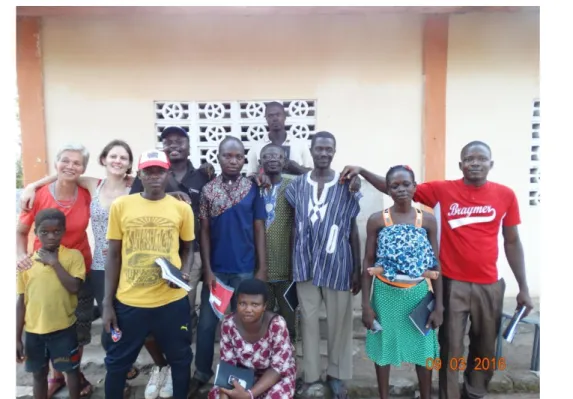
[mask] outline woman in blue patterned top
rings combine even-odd
[[[363,323],[368,329],[366,343],[366,353],[375,364],[380,397],[389,398],[389,374],[391,365],[400,366],[403,362],[415,364],[419,381],[420,399],[430,399],[432,371],[426,367],[428,359],[435,359],[439,357],[438,341],[435,329],[442,323],[443,313],[441,278],[439,274],[439,264],[435,255],[438,249],[437,242],[437,225],[435,217],[412,206],[412,201],[416,188],[414,172],[407,166],[400,165],[392,168],[387,172],[388,192],[394,202],[393,206],[382,212],[377,212],[370,216],[367,225],[367,239],[363,269]],[[432,289],[435,296],[435,308],[428,320],[428,326],[434,328],[426,335],[421,334],[410,320],[409,315],[428,293]],[[382,331],[372,331],[375,319],[382,327]]]

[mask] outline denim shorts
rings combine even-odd
[[[80,363],[80,356],[77,337],[76,326],[73,325],[65,329],[46,334],[37,334],[26,332],[24,340],[24,347],[26,359],[25,366],[27,372],[35,373],[41,371],[43,367],[47,367],[50,360],[55,370],[62,372],[68,372],[79,367]]]

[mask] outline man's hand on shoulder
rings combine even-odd
[[[132,187],[135,180],[135,177],[130,175],[126,175],[125,178],[125,183],[127,188],[131,188]]]
[[[207,162],[200,164],[199,171],[202,173],[207,177],[209,181],[213,180],[215,177],[215,171],[214,167],[211,163]]]
[[[247,178],[249,178],[258,186],[261,188],[265,189],[269,189],[272,185],[270,179],[266,174],[262,173],[254,173]]]
[[[288,159],[285,163],[283,170],[288,173],[293,174],[299,174],[303,168],[295,161]]]
[[[188,204],[191,204],[191,200],[188,194],[185,193],[181,191],[176,191],[178,192],[171,192],[166,194],[170,195],[180,201],[182,201]]]
[[[360,191],[361,187],[361,180],[358,175],[357,175],[350,178],[349,189],[350,192],[352,193],[356,193]]]
[[[357,166],[348,165],[344,167],[342,173],[341,171],[340,177],[341,183],[346,180],[352,179],[353,178],[361,174],[362,170],[361,166]]]

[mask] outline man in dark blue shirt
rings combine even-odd
[[[252,180],[242,176],[241,172],[245,162],[245,152],[243,144],[239,139],[229,136],[220,143],[218,157],[223,172],[203,188],[200,203],[199,216],[201,225],[200,240],[203,269],[203,283],[196,344],[197,352],[195,365],[196,371],[191,383],[190,396],[194,397],[198,390],[209,381],[213,374],[212,367],[214,354],[215,334],[219,319],[212,309],[209,301],[210,291],[217,279],[224,284],[237,289],[241,281],[252,278],[254,274],[263,281],[267,280],[265,225],[266,215],[265,204],[258,187]],[[234,312],[236,306],[236,297],[231,300],[231,308]]]

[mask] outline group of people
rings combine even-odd
[[[247,177],[241,174],[247,158],[242,141],[230,136],[220,141],[218,155],[222,173],[215,177],[212,165],[204,164],[197,170],[189,160],[189,134],[179,127],[168,127],[160,134],[164,149],[144,152],[137,163],[137,178],[130,177],[135,157],[126,142],[114,140],[105,147],[98,160],[107,172],[103,180],[83,176],[90,157],[83,145],[65,145],[56,156],[56,175],[28,185],[21,197],[22,210],[17,230],[18,301],[17,306],[17,358],[34,377],[34,398],[50,398],[67,384],[72,399],[88,396],[94,388],[80,370],[82,348],[91,341],[94,297],[105,328],[100,339],[106,354],[105,398],[120,399],[129,387],[125,382],[139,375],[134,363],[144,345],[155,363],[145,391],[145,398],[192,399],[213,376],[214,349],[219,318],[211,308],[210,293],[217,280],[235,289],[229,312],[221,322],[220,361],[256,370],[256,383],[248,390],[236,382],[234,389],[211,388],[210,399],[324,397],[327,386],[336,398],[349,398],[346,383],[353,375],[353,297],[362,291],[363,322],[367,329],[366,352],[375,365],[381,399],[389,397],[389,367],[403,362],[416,364],[421,399],[430,399],[432,370],[427,359],[440,359],[440,399],[484,397],[494,371],[475,368],[480,358],[492,358],[500,322],[505,284],[497,273],[498,233],[502,225],[505,253],[519,285],[518,305],[532,308],[525,275],[523,251],[517,229],[520,222],[517,200],[511,188],[486,180],[493,163],[489,146],[475,141],[462,148],[460,165],[463,179],[417,184],[412,169],[405,165],[393,166],[383,178],[357,166],[347,166],[340,174],[330,167],[336,152],[336,137],[327,131],[314,134],[309,151],[307,143],[289,136],[285,129],[286,113],[281,103],[268,103],[265,111],[269,133],[248,152]],[[365,255],[361,262],[359,232],[356,219],[360,211],[361,177],[392,198],[394,205],[369,216]],[[428,319],[429,334],[422,335],[407,316],[430,292],[436,304]],[[192,289],[188,292],[164,280],[154,260],[163,257],[179,268]],[[469,317],[471,342],[462,392],[458,384],[458,369],[449,366],[451,359],[463,359],[463,342]],[[328,359],[325,385],[322,380],[319,321],[323,301],[326,308]],[[296,316],[283,295],[295,281],[303,333],[295,328]],[[297,379],[294,340],[302,339],[302,377]],[[93,258],[86,232],[90,218],[95,242]],[[191,342],[196,327],[195,374],[189,374],[193,358]],[[441,210],[438,216],[415,207],[413,201]],[[32,254],[28,250],[28,235],[33,225],[35,234]],[[199,281],[203,282],[198,316],[195,308]]]

